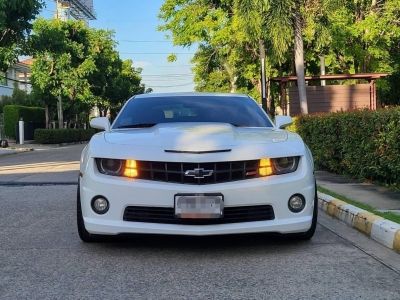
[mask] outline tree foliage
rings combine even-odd
[[[87,77],[96,69],[91,43],[91,36],[89,28],[82,22],[38,19],[34,24],[33,32],[30,38],[30,47],[31,53],[35,59],[32,68],[32,81],[33,87],[43,93],[47,93],[55,98],[62,97],[72,100],[87,100],[90,96],[90,85]]]
[[[42,96],[47,106],[53,106],[59,96],[63,99],[65,106],[65,111],[70,114],[77,114],[82,110],[87,111],[93,106],[97,105],[103,113],[109,109],[118,109],[126,99],[135,94],[144,92],[145,88],[141,83],[140,69],[135,69],[132,65],[132,61],[122,61],[116,49],[116,43],[114,39],[113,32],[89,28],[84,22],[76,21],[67,21],[38,19],[34,24],[29,43],[29,52],[34,58],[32,70],[32,83],[35,94]]]
[[[239,90],[256,93],[259,89],[259,42],[263,41],[267,55],[266,67],[268,77],[279,75],[295,75],[294,52],[294,27],[296,18],[300,18],[304,43],[305,71],[307,75],[318,75],[320,71],[320,58],[324,57],[327,73],[386,72],[400,74],[400,0],[271,0],[165,0],[159,15],[163,23],[159,29],[171,33],[174,44],[184,46],[199,45],[193,60],[196,89],[211,91],[230,91]],[[396,77],[378,82],[378,93],[387,95],[397,88],[394,83]],[[278,95],[272,93],[276,101]]]
[[[19,54],[20,54],[26,38],[29,32],[32,27],[31,22],[40,11],[43,4],[42,0],[0,0],[0,71],[6,71],[9,66],[17,60]]]
[[[200,91],[208,90],[215,91],[243,91],[250,92],[257,89],[259,75],[257,68],[258,62],[254,59],[257,55],[245,34],[236,29],[241,26],[238,19],[232,17],[234,12],[233,0],[211,1],[212,0],[192,1],[166,0],[161,8],[160,17],[165,23],[158,29],[171,32],[174,44],[183,46],[200,45],[193,60],[194,66],[196,89]],[[243,60],[249,55],[248,50],[252,51],[252,55],[248,59],[247,64],[243,64]]]

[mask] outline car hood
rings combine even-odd
[[[89,145],[91,156],[98,157],[160,161],[190,161],[203,162],[233,160],[246,160],[257,159],[264,156],[273,157],[304,155],[304,144],[298,135],[284,130],[272,128],[242,128],[223,123],[171,123],[157,125],[150,128],[115,130],[100,133],[94,136]]]
[[[135,146],[162,147],[166,150],[185,151],[210,151],[230,149],[237,146],[250,143],[254,144],[280,142],[287,140],[287,133],[284,131],[274,131],[273,128],[242,128],[223,123],[176,123],[172,124],[159,124],[150,128],[123,130],[118,130],[106,133],[104,137],[106,142],[112,144]]]

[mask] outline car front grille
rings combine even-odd
[[[256,206],[249,206],[227,207],[224,208],[224,214],[222,218],[214,219],[186,219],[176,218],[174,208],[166,207],[155,207],[133,206],[129,206],[125,209],[123,219],[125,221],[153,223],[178,224],[195,225],[220,224],[233,223],[257,221],[273,220],[275,218],[272,206],[268,205],[258,205]]]
[[[138,178],[142,179],[177,183],[188,184],[205,184],[220,183],[241,180],[254,178],[258,177],[258,170],[259,160],[248,160],[244,161],[217,162],[197,163],[166,162],[144,161],[137,161],[138,169]],[[186,175],[187,171],[192,171],[198,169],[205,171],[213,171],[206,174],[199,174],[204,176],[199,176],[202,178],[196,178],[196,176],[192,176]]]

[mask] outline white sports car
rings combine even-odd
[[[91,126],[105,131],[95,134],[82,152],[77,200],[77,218],[79,235],[84,242],[94,241],[106,235],[115,235],[127,233],[182,235],[215,235],[269,232],[289,234],[299,238],[310,239],[313,235],[316,227],[317,213],[316,191],[312,156],[309,150],[298,135],[281,129],[291,123],[291,118],[286,116],[276,116],[275,125],[254,100],[245,95],[184,93],[186,94],[148,94],[136,96],[127,101],[111,126],[107,118],[92,118]]]

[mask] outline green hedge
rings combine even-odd
[[[17,105],[7,105],[3,107],[4,119],[4,132],[6,136],[11,138],[15,138],[15,127],[18,122],[21,118],[26,122],[31,122],[45,125],[45,109],[38,107],[29,107]]]
[[[46,144],[52,144],[65,143],[85,141],[89,140],[96,132],[94,129],[36,129],[34,134],[34,138],[37,143]]]
[[[375,111],[364,110],[360,111],[333,113],[298,117],[295,121],[294,130],[299,133],[310,148],[313,154],[317,168],[331,171],[342,174],[347,174],[354,177],[382,182],[387,184],[400,186],[400,107]]]

